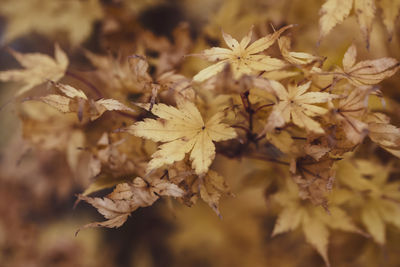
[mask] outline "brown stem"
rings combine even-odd
[[[266,104],[259,107],[253,112],[256,113],[263,108],[268,107],[275,105],[275,103],[269,103],[271,104]]]
[[[253,129],[253,117],[254,111],[251,106],[251,104],[248,97],[249,97],[249,92],[248,90],[240,94],[240,96],[244,107],[246,112],[249,114],[249,129],[251,133]]]
[[[290,165],[290,163],[283,161],[277,160],[277,159],[265,157],[264,155],[251,154],[247,155],[244,155],[249,158],[261,160],[265,161],[272,162],[288,166]]]
[[[97,95],[97,99],[96,100],[103,98],[103,96],[99,89],[93,84],[87,80],[80,76],[76,74],[69,71],[66,71],[66,75],[71,77],[83,83],[84,84],[93,91]]]

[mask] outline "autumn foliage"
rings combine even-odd
[[[150,236],[145,247],[135,246],[132,266],[204,266],[229,266],[396,266],[400,264],[399,256],[394,252],[400,245],[400,128],[398,80],[400,30],[396,21],[399,14],[400,1],[344,0],[310,1],[306,19],[301,1],[251,1],[244,7],[242,1],[192,1],[183,1],[170,4],[163,1],[96,1],[5,0],[0,6],[0,15],[5,21],[2,53],[14,58],[13,67],[5,66],[0,73],[3,88],[1,113],[19,123],[16,136],[6,135],[0,163],[0,181],[3,200],[20,205],[25,213],[43,214],[52,207],[52,198],[78,210],[87,202],[103,216],[104,220],[88,215],[75,224],[77,239],[90,234],[93,227],[118,228],[111,235],[130,228],[129,221],[140,220],[134,215],[146,207],[153,210],[159,220],[176,226],[176,231],[157,238],[146,232],[141,239]],[[166,25],[157,25],[157,12],[173,13],[175,7],[184,14],[169,30]],[[158,242],[170,246],[164,253],[171,255],[168,263],[156,262],[157,254],[152,246]],[[30,257],[0,256],[10,266],[23,266]],[[114,266],[113,260],[97,261],[96,256],[87,254],[94,259],[78,266]],[[0,223],[18,225],[24,222],[23,216],[11,216]],[[73,266],[76,253],[72,245],[64,266]],[[33,202],[7,193],[7,187],[31,197]],[[19,44],[33,39],[34,48],[23,52]],[[38,267],[51,260],[45,254],[33,260]],[[389,258],[374,257],[385,247],[389,252]],[[0,224],[0,241],[9,239]],[[8,215],[9,208],[0,206],[0,214]],[[282,255],[292,252],[290,246],[299,246],[285,260]],[[361,247],[346,255],[346,247]],[[23,251],[18,244],[10,244],[14,251]],[[251,249],[248,255],[241,257],[242,249]],[[81,211],[67,211],[74,216]],[[210,207],[203,210],[202,201]],[[335,252],[328,250],[331,243]]]

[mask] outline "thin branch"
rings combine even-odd
[[[290,163],[283,161],[282,161],[272,158],[267,157],[263,155],[251,154],[247,155],[245,155],[245,157],[252,158],[252,159],[256,159],[264,161],[276,163],[288,166],[290,165]]]
[[[65,75],[69,76],[83,83],[84,84],[93,91],[97,96],[99,98],[95,100],[98,100],[104,97],[103,96],[99,89],[93,84],[87,80],[80,76],[76,74],[69,71],[66,71]]]

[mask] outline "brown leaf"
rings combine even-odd
[[[165,180],[157,179],[149,183],[137,176],[132,183],[126,183],[118,184],[112,193],[103,198],[93,198],[82,195],[79,195],[79,200],[83,200],[89,203],[93,206],[108,220],[103,222],[96,222],[85,225],[83,228],[94,227],[101,227],[116,228],[121,226],[127,219],[131,213],[140,207],[144,207],[151,206],[155,201],[159,199],[160,195],[178,197],[182,197],[184,193],[179,187]]]

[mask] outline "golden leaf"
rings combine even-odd
[[[307,53],[301,52],[294,52],[290,51],[291,43],[290,38],[285,36],[281,36],[278,40],[279,47],[283,57],[286,60],[290,63],[296,65],[300,65],[309,64],[313,62],[322,62],[323,58],[315,56],[312,55]]]
[[[327,0],[321,8],[320,13],[320,22],[319,20],[320,28],[320,34],[319,41],[321,41],[335,26],[343,21],[350,13],[353,4],[353,0]]]
[[[354,0],[354,8],[360,28],[364,38],[365,39],[367,44],[367,49],[369,46],[370,33],[372,28],[372,23],[375,16],[375,9],[376,11],[374,0]]]
[[[293,25],[289,25],[273,33],[259,39],[251,44],[250,43],[252,35],[252,28],[249,32],[239,43],[238,41],[228,34],[223,32],[223,37],[229,49],[225,48],[215,47],[206,50],[201,53],[200,56],[205,59],[216,63],[204,69],[194,76],[193,80],[197,82],[203,81],[213,76],[222,71],[226,64],[230,64],[232,68],[233,76],[236,80],[237,79],[244,74],[252,74],[257,72],[278,70],[283,68],[286,64],[284,61],[264,55],[257,54],[269,48],[279,37],[284,31],[294,26]]]
[[[218,206],[219,200],[222,194],[225,194],[230,192],[229,188],[224,179],[224,178],[214,171],[210,170],[200,183],[200,195],[203,200],[217,213],[217,215],[221,217]]]
[[[339,101],[337,108],[333,109],[333,113],[334,117],[343,128],[345,134],[349,141],[350,141],[354,144],[358,144],[362,142],[363,138],[367,135],[368,130],[368,126],[365,122],[361,121],[362,117],[366,113],[367,109],[368,101],[368,97],[371,92],[369,88],[357,88],[353,89],[347,97]]]
[[[393,35],[394,30],[395,22],[399,15],[400,9],[400,0],[381,0],[377,2],[379,6],[382,11],[383,18],[383,22],[386,27],[389,34],[389,40],[391,40]]]
[[[338,206],[341,203],[337,202],[335,198],[332,198],[332,202],[329,210],[330,214],[320,207],[307,203],[303,203],[301,199],[299,199],[299,193],[295,184],[291,180],[286,179],[285,184],[285,188],[272,196],[273,201],[274,201],[283,207],[279,214],[272,233],[272,236],[294,230],[301,227],[307,242],[313,246],[323,258],[327,266],[329,266],[328,249],[329,228],[362,234],[361,230],[357,228],[345,211]]]
[[[292,83],[289,84],[288,89],[278,82],[274,81],[269,81],[278,98],[278,102],[275,105],[267,123],[265,131],[272,128],[283,126],[283,122],[287,123],[291,121],[296,125],[309,131],[319,134],[324,133],[324,131],[318,122],[310,118],[316,116],[325,114],[328,110],[324,108],[312,104],[327,102],[329,100],[338,97],[335,95],[323,92],[305,92],[311,87],[311,81],[308,82],[299,86]]]
[[[51,83],[62,92],[67,96],[62,96],[54,94],[49,95],[39,98],[40,100],[64,113],[72,113],[76,112],[80,120],[82,120],[83,116],[86,115],[92,120],[99,118],[104,112],[109,111],[117,110],[124,111],[135,112],[134,110],[128,107],[117,100],[113,99],[100,99],[96,101],[87,98],[86,94],[81,90],[73,87],[69,85],[58,83]]]
[[[224,117],[224,112],[219,112],[213,115],[208,121],[204,122],[200,113],[194,104],[182,98],[177,97],[177,108],[163,104],[157,104],[153,106],[151,112],[160,118],[156,120],[152,119],[146,119],[142,122],[138,122],[128,128],[129,132],[134,135],[155,141],[167,142],[160,146],[158,151],[152,155],[152,159],[148,165],[148,171],[159,168],[165,164],[169,165],[176,161],[183,160],[186,153],[191,152],[190,157],[193,168],[198,175],[206,173],[215,156],[215,146],[213,141],[221,141],[231,139],[236,137],[236,133],[232,127],[220,122]],[[142,104],[140,107],[149,108],[151,104]]]
[[[400,211],[400,185],[399,181],[391,182],[387,182],[392,171],[392,164],[384,166],[376,162],[357,159],[352,162],[348,161],[341,162],[337,175],[338,181],[344,185],[359,193],[357,197],[353,197],[353,205],[361,210],[361,220],[366,227],[368,231],[376,242],[382,245],[386,242],[386,223],[392,224],[400,229],[400,220],[398,215]]]
[[[367,60],[356,63],[356,59],[357,53],[356,47],[354,44],[349,47],[344,56],[343,61],[343,71],[340,67],[337,74],[347,79],[350,83],[356,86],[364,86],[373,85],[377,84],[383,80],[395,74],[399,68],[400,64],[396,59],[387,57],[373,60]]]

